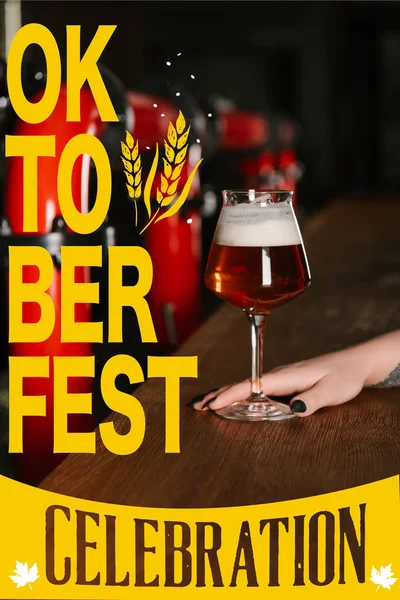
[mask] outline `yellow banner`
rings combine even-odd
[[[376,593],[385,594],[390,591],[393,598],[400,598],[400,549],[399,478],[395,477],[339,492],[286,502],[248,506],[205,509],[161,509],[113,505],[69,497],[41,490],[0,477],[1,517],[0,599],[96,599],[107,600],[203,598],[231,599],[286,598],[339,598],[379,598]]]

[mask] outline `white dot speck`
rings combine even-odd
[[[200,143],[200,139],[198,137],[196,140],[197,143]]]
[[[167,66],[171,66],[171,62],[169,61],[167,61],[166,64]]]
[[[208,117],[212,117],[212,113],[208,113]]]
[[[44,79],[43,78],[43,73],[41,72],[37,72],[35,75],[35,79],[38,80]]]
[[[154,108],[157,108],[158,106],[155,102],[153,105]]]
[[[188,224],[191,224],[193,222],[192,218],[188,218],[187,221]]]
[[[191,78],[194,79],[195,79],[195,77],[192,73],[191,75]]]
[[[161,113],[161,117],[165,117],[165,114],[163,113]]]
[[[182,53],[178,53],[177,55],[178,57],[181,56]]]
[[[146,149],[150,150],[150,147],[148,146],[146,146]]]
[[[180,92],[176,92],[176,96],[179,97],[180,96]]]

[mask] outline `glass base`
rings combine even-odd
[[[253,396],[246,400],[237,402],[215,411],[215,413],[224,418],[243,421],[275,421],[284,420],[296,417],[296,415],[291,411],[289,406],[271,400],[264,396],[262,400],[254,400]]]

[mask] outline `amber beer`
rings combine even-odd
[[[295,415],[287,404],[267,397],[263,390],[263,333],[267,315],[276,307],[298,296],[312,281],[299,229],[292,205],[293,192],[285,190],[223,190],[224,202],[210,252],[205,281],[209,289],[222,299],[243,309],[248,316],[251,326],[251,392],[248,397],[217,409],[216,413],[224,418],[248,421],[273,421],[294,418]]]
[[[290,206],[271,205],[266,208],[259,206],[240,205],[232,207],[226,206],[222,212],[210,254],[205,282],[208,288],[222,299],[243,309],[250,314],[268,314],[271,310],[297,296],[310,284],[311,277],[300,234]]]

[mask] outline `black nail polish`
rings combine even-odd
[[[192,406],[202,401],[206,394],[201,394],[192,398],[186,405],[188,406]]]
[[[306,412],[307,408],[307,407],[304,401],[300,399],[296,399],[291,405],[290,407],[292,412],[298,413],[302,413]]]
[[[187,404],[187,406],[192,406],[199,403],[200,402],[209,394],[218,390],[220,388],[216,388],[211,390],[210,390],[207,392],[196,396],[191,399]],[[211,398],[210,401],[212,400]]]
[[[208,407],[210,403],[211,403],[216,399],[215,396],[213,397],[206,402],[203,406],[203,408]]]

